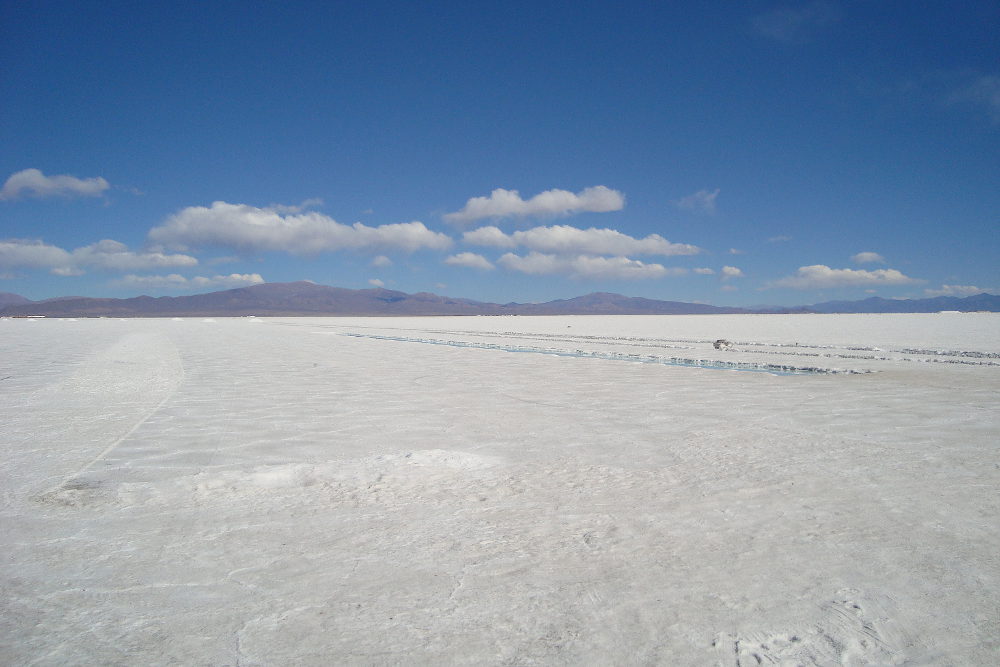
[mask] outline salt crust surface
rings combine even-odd
[[[0,320],[3,529],[0,659],[4,664],[236,665],[419,664],[997,664],[1000,660],[1000,458],[997,454],[1000,315],[919,315],[98,320]],[[643,363],[630,356],[858,371],[862,374],[780,375]],[[713,348],[719,337],[734,342],[730,351]]]

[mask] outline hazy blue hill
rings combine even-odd
[[[229,316],[260,315],[446,315],[497,314],[505,311],[502,306],[423,293],[413,294],[379,288],[355,290],[326,286],[303,281],[290,283],[271,283],[189,296],[167,297],[143,296],[125,299],[103,299],[75,297],[53,299],[42,302],[14,302],[0,306],[0,313],[7,315],[87,316],[195,316],[206,315]]]
[[[35,302],[13,294],[0,294],[0,315],[41,315],[57,317],[77,317],[244,316],[248,315],[277,316],[337,315],[346,316],[489,315],[576,315],[591,314],[612,315],[774,313],[815,312],[820,313],[887,313],[957,311],[1000,311],[1000,297],[986,293],[964,298],[946,297],[912,300],[894,300],[875,297],[861,301],[834,301],[799,307],[746,309],[634,297],[602,292],[536,304],[498,304],[448,297],[424,292],[413,294],[380,288],[354,290],[301,281],[289,283],[271,283],[194,295],[171,297],[142,296],[125,299],[62,297]]]
[[[2,308],[11,305],[15,305],[31,303],[31,300],[17,294],[4,292],[0,292],[0,308]]]
[[[828,301],[806,307],[816,313],[925,313],[951,310],[965,312],[985,311],[1000,312],[1000,296],[984,293],[972,296],[963,297],[942,296],[924,299],[886,299],[879,297],[873,297],[859,301]]]
[[[610,315],[627,314],[700,314],[745,313],[750,311],[737,308],[720,307],[703,304],[656,300],[639,297],[628,297],[618,294],[602,292],[595,292],[580,297],[537,304],[507,304],[509,308],[519,314],[555,315],[564,314],[606,314]]]

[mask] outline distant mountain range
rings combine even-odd
[[[498,304],[442,296],[424,292],[413,294],[380,288],[353,290],[300,281],[291,283],[271,283],[189,296],[167,297],[142,296],[128,299],[69,297],[32,301],[16,294],[0,293],[0,316],[96,317],[235,316],[408,316],[441,315],[584,315],[784,313],[909,313],[949,311],[981,311],[1000,312],[1000,296],[985,293],[963,298],[945,296],[926,299],[894,300],[875,297],[859,301],[833,301],[791,308],[761,307],[750,309],[712,306],[703,304],[649,299],[609,293],[593,293],[575,298],[535,304],[508,303]]]
[[[32,301],[22,296],[16,294],[4,292],[0,292],[0,309],[8,306],[34,303]]]
[[[810,311],[818,313],[925,313],[947,311],[976,312],[981,311],[1000,312],[1000,296],[984,293],[963,298],[944,296],[922,299],[888,299],[873,297],[858,301],[833,301],[807,306]]]

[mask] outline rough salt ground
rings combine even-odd
[[[886,352],[887,360],[850,360],[872,374],[788,376],[686,368],[338,336],[343,332],[522,344],[528,335],[567,349],[607,349],[611,337],[647,338],[654,345],[687,345],[695,357],[713,358],[709,339],[721,328],[730,339],[786,345],[989,351],[997,320],[878,319],[772,320],[729,318],[445,318],[405,320],[1,321],[5,354],[3,518],[7,540],[0,653],[6,663],[203,664],[585,663],[737,664],[755,659],[793,664],[994,664],[1000,654],[997,415],[998,368],[916,361],[911,352]]]

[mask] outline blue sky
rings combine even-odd
[[[604,290],[661,299],[739,305],[812,303],[825,300],[997,292],[1000,284],[1000,7],[996,2],[818,2],[461,3],[457,2],[260,3],[2,2],[0,10],[0,290],[38,299],[64,295],[115,296],[186,294],[249,284],[304,280],[352,288],[379,286],[498,302],[541,301]]]

